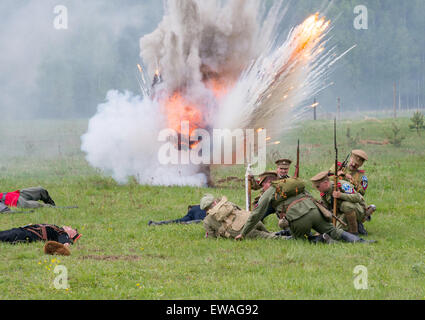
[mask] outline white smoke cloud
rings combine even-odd
[[[112,175],[114,179],[121,183],[127,182],[130,176],[134,176],[140,184],[163,185],[186,185],[199,186],[207,184],[205,176],[196,172],[196,168],[188,166],[161,166],[158,157],[158,150],[162,144],[158,140],[159,133],[162,128],[161,123],[162,121],[158,112],[158,103],[149,99],[143,99],[139,96],[135,96],[129,92],[121,93],[117,91],[111,91],[106,95],[107,102],[99,105],[97,114],[89,121],[88,133],[82,136],[82,150],[87,153],[87,161],[92,165]]]
[[[267,35],[261,32],[259,18],[262,12],[259,0],[239,0],[227,1],[223,6],[221,1],[181,0],[167,1],[167,13],[155,31],[140,40],[141,56],[152,76],[158,68],[166,81],[167,91],[172,92],[181,88],[203,86],[202,82],[205,71],[236,79],[251,60],[258,56],[268,40]]]
[[[53,69],[55,65],[51,62],[56,61],[62,65],[69,65],[72,69],[72,62],[77,59],[103,64],[110,64],[110,52],[97,52],[88,48],[82,48],[81,43],[97,45],[102,45],[102,50],[111,50],[111,44],[121,37],[127,28],[136,27],[140,30],[147,28],[154,11],[158,8],[157,1],[149,0],[131,4],[124,4],[120,1],[114,0],[107,1],[101,0],[92,0],[88,1],[80,0],[28,0],[24,1],[2,0],[0,4],[0,109],[3,118],[9,118],[38,117],[43,111],[44,105],[37,105],[38,100],[34,98],[39,95],[40,89],[44,84],[39,82],[40,75],[47,72],[40,69],[47,64]],[[56,30],[53,23],[56,16],[53,9],[58,5],[64,5],[68,10],[68,30]],[[72,94],[74,88],[69,83],[67,88],[51,88]],[[55,79],[62,77],[52,70],[46,77]],[[85,38],[93,35],[96,37],[89,41]],[[57,105],[61,105],[61,101],[55,101]],[[96,69],[86,71],[89,73]]]

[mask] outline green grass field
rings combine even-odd
[[[164,220],[183,217],[189,204],[197,204],[204,193],[210,192],[217,196],[224,195],[237,204],[244,206],[244,185],[235,183],[211,190],[186,187],[163,187],[141,186],[132,181],[123,186],[89,166],[80,150],[80,135],[86,131],[87,121],[43,121],[11,123],[0,127],[2,159],[0,163],[1,191],[11,191],[27,187],[41,185],[47,188],[58,205],[79,205],[77,210],[41,209],[32,214],[0,215],[0,231],[32,223],[50,223],[77,227],[83,236],[73,248],[71,257],[55,257],[43,255],[41,243],[12,245],[0,243],[0,299],[273,299],[425,299],[425,196],[425,132],[420,136],[408,129],[409,119],[397,119],[405,139],[399,148],[392,145],[364,145],[347,142],[346,131],[349,126],[354,137],[359,132],[360,139],[383,140],[391,130],[392,120],[342,121],[338,124],[340,159],[344,158],[351,148],[363,148],[369,155],[370,161],[365,164],[370,184],[365,200],[379,207],[371,222],[366,224],[369,234],[368,239],[376,239],[378,243],[371,245],[339,243],[331,246],[310,244],[302,241],[281,241],[253,240],[238,242],[223,239],[217,240],[205,239],[202,225],[170,225],[154,227],[147,227],[148,220]],[[308,179],[318,172],[330,168],[334,159],[333,146],[333,122],[323,120],[306,122],[288,132],[276,150],[283,156],[295,158],[296,140],[301,138],[301,177]],[[358,265],[362,265],[368,268],[368,290],[355,290],[353,269]],[[69,290],[59,290],[54,287],[55,265],[67,266],[69,280]],[[213,179],[218,180],[229,175],[243,177],[244,167],[213,168]],[[271,231],[278,231],[276,216],[269,216],[265,223]]]

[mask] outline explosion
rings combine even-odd
[[[159,165],[157,156],[159,147],[158,134],[164,127],[178,132],[178,140],[175,144],[178,150],[194,148],[198,143],[183,144],[181,122],[189,122],[189,137],[198,129],[210,131],[214,128],[231,129],[267,129],[267,141],[279,138],[286,122],[291,119],[291,111],[298,110],[304,100],[323,88],[323,77],[334,58],[324,47],[324,39],[331,23],[317,13],[309,17],[290,32],[285,42],[279,44],[278,29],[285,12],[281,1],[277,1],[267,12],[261,5],[259,0],[232,0],[228,2],[191,0],[168,0],[164,18],[155,31],[140,39],[141,56],[144,66],[138,65],[140,79],[141,97],[135,97],[128,93],[122,94],[115,92],[108,94],[108,102],[99,106],[98,114],[90,121],[88,133],[83,136],[83,148],[91,165],[112,173],[115,179],[124,182],[130,176],[135,176],[140,183],[167,185],[205,185],[209,179],[205,174],[205,167],[197,165]],[[107,145],[101,139],[108,139]],[[113,130],[110,126],[122,129]],[[119,144],[119,149],[112,149]]]

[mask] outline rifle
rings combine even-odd
[[[60,209],[77,209],[80,207],[76,206],[53,206],[49,208]]]
[[[153,226],[169,224],[183,224],[185,225],[202,223],[204,221],[200,219],[196,220],[184,221],[183,222],[178,219],[174,220],[162,221],[159,222],[151,221],[148,222],[148,226]]]
[[[337,174],[338,168],[338,151],[337,140],[337,136],[336,125],[337,127],[336,121],[336,117],[334,120],[334,138],[335,158],[335,166],[334,185],[334,190],[335,192],[338,191],[338,172]],[[337,212],[337,199],[334,198],[333,205],[333,214],[336,218]],[[336,221],[337,221],[333,216],[333,223],[335,227],[336,225]]]
[[[11,210],[7,211],[1,211],[0,213],[3,214],[9,214],[24,213],[32,213],[35,211],[33,210],[29,210],[23,211],[25,210],[18,211],[14,211]]]
[[[297,151],[297,160],[294,176],[294,178],[299,178],[299,173],[300,157],[300,142],[298,138]]]
[[[351,151],[347,156],[343,163],[341,165],[341,170],[343,170],[346,166],[347,168],[347,165],[351,155]]]
[[[246,209],[247,211],[251,211],[251,181],[249,177],[251,174],[251,164],[248,164],[248,165],[245,176],[245,182],[246,200]]]

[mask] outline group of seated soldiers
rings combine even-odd
[[[366,153],[361,150],[352,150],[349,162],[345,165],[338,163],[338,168],[321,172],[310,179],[313,187],[320,192],[321,200],[316,200],[306,189],[305,181],[297,177],[289,177],[288,173],[291,163],[290,159],[281,159],[276,162],[277,168],[276,172],[266,172],[260,175],[258,181],[250,176],[252,189],[261,189],[261,193],[254,201],[254,208],[251,212],[243,210],[225,197],[217,198],[209,194],[204,196],[201,200],[200,208],[208,213],[203,222],[207,237],[223,237],[241,240],[246,238],[289,239],[307,239],[313,242],[321,242],[330,243],[336,240],[342,240],[348,242],[374,242],[361,239],[358,234],[367,235],[363,224],[371,219],[371,215],[376,209],[375,205],[367,206],[364,197],[369,182],[364,171],[360,169],[368,158]],[[266,217],[275,212],[279,220],[278,224],[282,231],[274,233],[268,231],[262,222]],[[314,235],[311,230],[317,231]]]

